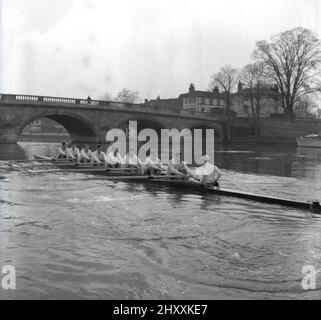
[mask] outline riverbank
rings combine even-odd
[[[250,145],[257,146],[255,145],[274,146],[288,146],[295,147],[297,146],[296,139],[295,137],[256,137],[253,136],[249,137],[233,137],[232,140],[225,144],[230,145]]]

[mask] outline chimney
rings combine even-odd
[[[149,103],[148,102],[148,99],[145,99],[145,104]]]
[[[190,93],[195,91],[195,88],[193,83],[191,83],[189,89],[189,91]]]
[[[238,86],[238,93],[241,93],[243,89],[243,85],[241,81],[239,81]]]
[[[160,100],[160,96],[158,94],[157,99],[158,100]]]
[[[219,95],[219,90],[218,86],[215,86],[213,90],[213,94],[217,96]]]

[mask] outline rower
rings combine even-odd
[[[142,166],[142,174],[149,175],[160,175],[164,169],[164,168],[160,160],[154,151],[149,150],[147,153],[147,157],[144,162]]]
[[[106,159],[109,167],[114,168],[120,168],[123,163],[123,160],[119,152],[118,148],[114,147],[111,152],[108,153]]]
[[[178,175],[186,177],[189,177],[191,173],[190,169],[188,167],[184,161],[182,161],[182,155],[179,151],[177,154],[176,152],[174,156],[169,162],[167,174],[172,175]]]
[[[87,144],[85,144],[84,148],[81,150],[80,155],[80,162],[83,163],[88,163],[92,162],[92,152],[89,148],[89,145]]]
[[[140,159],[138,158],[133,149],[130,149],[128,153],[125,156],[123,160],[123,164],[122,167],[125,168],[140,168],[142,165],[142,163]]]
[[[61,146],[58,149],[58,154],[57,158],[60,159],[67,159],[67,146],[65,142],[62,142]]]
[[[92,153],[92,159],[93,163],[99,164],[102,165],[107,163],[106,159],[106,155],[105,152],[102,151],[102,145],[98,144],[100,145],[97,145],[97,150]]]
[[[195,169],[193,176],[195,179],[199,180],[202,185],[212,185],[218,187],[219,187],[219,183],[218,182],[222,174],[218,167],[210,163],[210,159],[208,155],[205,155],[202,157],[204,162],[200,167]]]
[[[77,147],[75,142],[72,142],[70,148],[67,148],[67,158],[75,161],[79,162],[80,158],[80,152],[78,148]]]

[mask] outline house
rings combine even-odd
[[[277,86],[271,87],[266,86],[261,89],[260,93],[261,97],[260,102],[260,117],[270,117],[274,114],[283,114],[283,110],[280,106],[276,101],[279,94]],[[238,88],[237,92],[232,94],[231,97],[232,102],[231,109],[236,112],[238,117],[253,117],[251,105],[250,94],[250,89],[248,88],[243,89],[243,85],[240,81],[238,84]],[[256,100],[254,97],[254,107],[256,104]],[[254,93],[255,96],[255,90]]]
[[[182,103],[182,109],[185,110],[199,112],[204,112],[208,113],[209,112],[214,111],[214,109],[219,108],[224,109],[225,106],[224,97],[221,96],[217,87],[212,91],[202,91],[196,90],[192,83],[189,88],[189,93],[181,94],[178,98]]]
[[[158,96],[157,99],[145,100],[145,106],[158,107],[170,111],[178,113],[193,113],[197,112],[206,113],[225,114],[226,111],[225,92],[219,92],[218,86],[211,91],[205,91],[195,90],[194,84],[191,83],[187,93],[180,94],[178,98],[162,99]],[[253,116],[252,113],[250,98],[250,91],[247,87],[243,89],[243,84],[239,81],[237,92],[231,94],[231,102],[230,113],[239,117],[249,118]],[[271,115],[283,114],[283,110],[276,101],[279,94],[278,89],[275,85],[274,87],[265,87],[261,89],[260,110],[260,117],[271,117]],[[253,102],[256,103],[255,97]]]
[[[151,100],[145,100],[145,105],[148,106],[159,107],[176,112],[186,111],[187,112],[207,112],[215,112],[224,110],[224,98],[219,92],[217,87],[212,91],[203,91],[195,90],[194,84],[190,84],[189,91],[188,93],[180,94],[178,98],[166,99],[161,99],[158,96],[157,99]]]

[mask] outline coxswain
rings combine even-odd
[[[213,164],[210,163],[210,159],[208,155],[205,155],[201,158],[203,158],[204,163],[199,167],[195,169],[195,172],[193,172],[193,177],[198,180],[199,180],[202,185],[212,185],[218,187],[219,187],[219,183],[218,182],[222,175],[222,173],[219,169],[218,167]]]
[[[77,147],[75,142],[72,142],[70,146],[71,147],[67,149],[67,158],[72,160],[75,161],[79,162],[80,158],[80,152],[78,148]]]
[[[144,162],[142,166],[142,174],[149,175],[160,175],[164,169],[163,165],[162,165],[161,161],[157,156],[155,152],[151,150],[150,149],[147,153],[147,157]]]
[[[169,162],[168,167],[167,174],[172,175],[178,175],[186,177],[189,177],[191,173],[191,172],[187,165],[183,160],[182,162],[182,155],[179,151],[177,154],[176,152],[174,156]]]
[[[107,154],[106,159],[109,167],[114,168],[119,168],[122,166],[123,162],[123,160],[119,152],[118,148],[113,148],[112,151]]]
[[[63,141],[61,145],[58,149],[58,153],[57,158],[60,159],[67,159],[67,144],[64,142]]]
[[[123,163],[122,167],[125,168],[141,168],[142,164],[141,160],[138,158],[133,149],[130,149],[128,153],[124,156]]]
[[[102,147],[103,148],[101,144],[97,145],[97,150],[92,153],[92,159],[93,163],[102,165],[107,163],[106,159],[106,155],[104,151],[103,153]]]
[[[92,162],[92,152],[89,148],[89,145],[87,144],[85,144],[83,149],[81,150],[80,155],[80,162],[83,163],[88,163]]]

